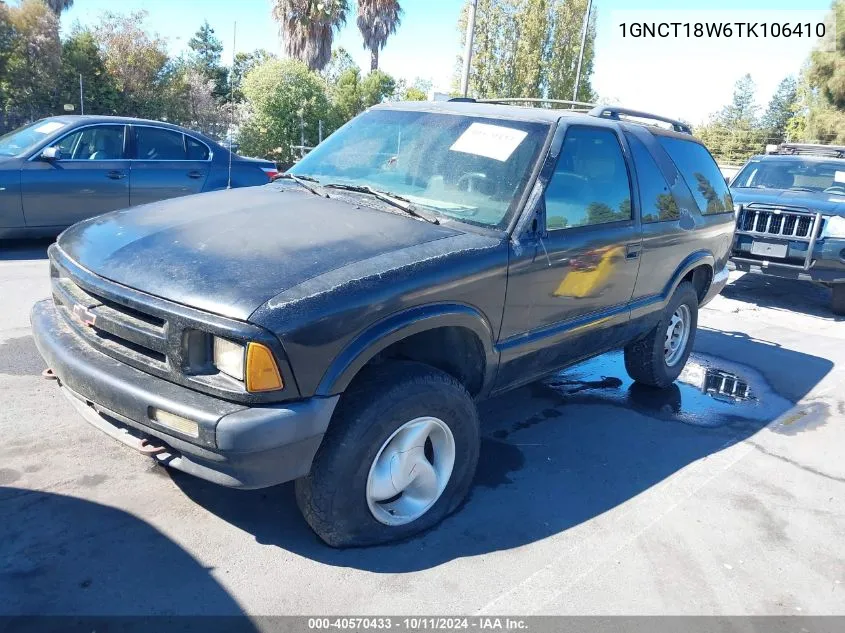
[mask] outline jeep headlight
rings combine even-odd
[[[213,364],[220,372],[245,383],[246,390],[253,393],[283,389],[284,384],[272,351],[263,344],[251,342],[245,345],[215,336],[213,340]]]
[[[839,216],[834,216],[826,218],[824,229],[822,233],[822,237],[841,238],[845,238],[845,217]]]

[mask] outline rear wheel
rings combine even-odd
[[[845,315],[845,282],[831,285],[832,295],[831,308],[834,313],[838,315]]]
[[[631,378],[640,383],[661,388],[669,386],[680,374],[691,352],[697,326],[698,295],[690,282],[684,282],[679,285],[665,309],[658,324],[643,338],[632,343],[625,347],[624,354],[626,369]]]
[[[338,547],[370,545],[405,538],[433,526],[458,507],[469,491],[478,461],[480,436],[477,412],[473,400],[462,385],[448,374],[423,364],[412,362],[391,362],[379,367],[365,370],[342,397],[325,438],[315,458],[310,474],[295,484],[297,502],[307,522],[327,544]]]

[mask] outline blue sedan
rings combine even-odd
[[[204,135],[167,123],[129,118],[102,116],[59,116],[40,120],[0,137],[0,238],[50,236],[81,220],[113,210],[169,198],[220,189],[266,184],[278,173],[272,162],[238,156]]]

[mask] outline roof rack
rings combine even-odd
[[[450,102],[464,102],[498,104],[522,103],[563,105],[576,112],[585,112],[594,117],[620,120],[621,116],[662,122],[670,125],[674,131],[692,135],[692,130],[689,125],[678,120],[636,110],[614,106],[598,105],[592,103],[544,98],[500,98],[478,99],[470,97],[454,97],[449,99]]]
[[[814,155],[838,158],[845,158],[845,146],[825,145],[820,144],[798,143],[782,143],[776,146],[774,151],[766,151],[770,154],[789,155]]]
[[[619,120],[621,116],[631,117],[641,119],[654,120],[672,125],[673,131],[692,135],[692,128],[687,124],[677,120],[653,114],[635,110],[613,106],[596,106],[588,112],[589,115],[601,118],[607,118]]]
[[[541,98],[493,98],[491,99],[477,99],[476,102],[483,103],[505,104],[518,103],[523,103],[542,104],[547,103],[556,106],[560,105],[567,106],[571,109],[576,109],[576,105],[579,111],[587,111],[597,105],[595,104],[586,102]]]

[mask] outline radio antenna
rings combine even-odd
[[[232,165],[232,145],[234,110],[234,80],[233,82],[235,66],[237,21],[233,23],[233,38],[232,63],[229,75],[230,89],[229,117],[227,134],[228,136],[228,148],[229,152],[228,163],[228,174],[227,189],[231,189]]]

